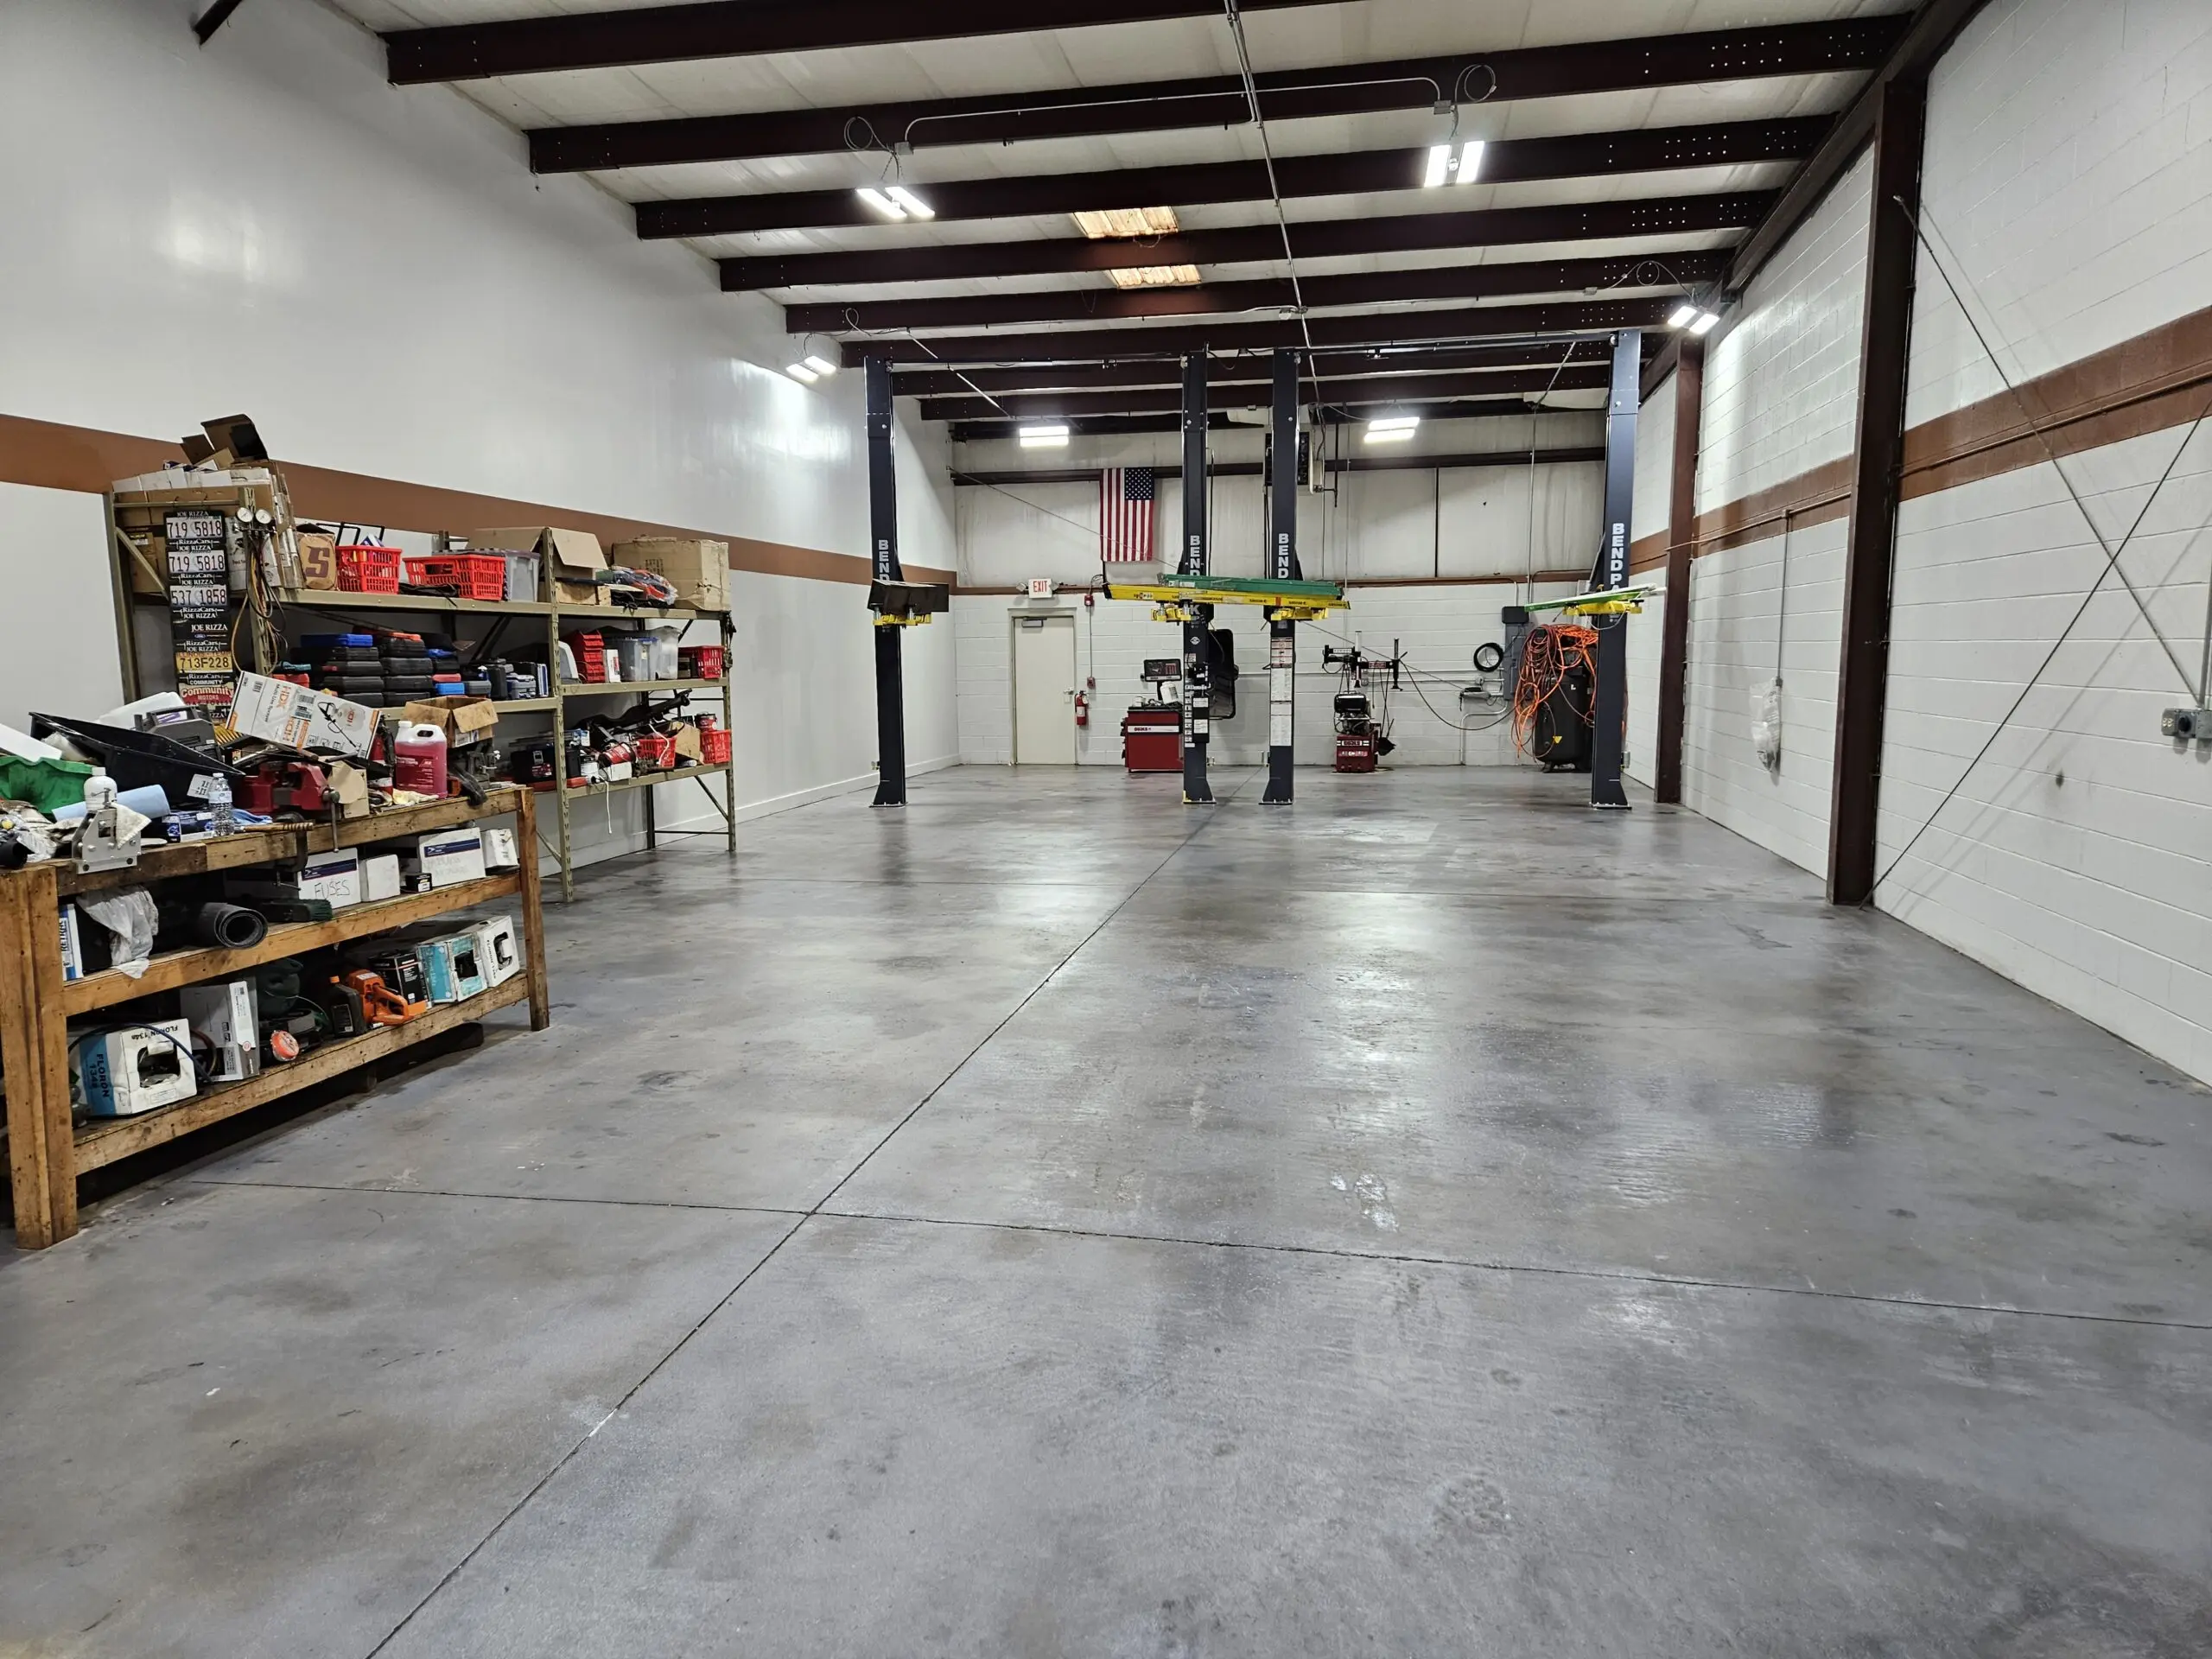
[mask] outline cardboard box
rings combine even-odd
[[[447,737],[449,749],[459,748],[484,741],[498,727],[499,714],[491,699],[480,696],[461,696],[410,701],[397,713],[402,722],[425,724],[438,728]]]
[[[728,610],[728,548],[724,541],[652,537],[617,543],[610,551],[609,563],[615,566],[644,569],[664,577],[675,586],[680,603],[696,609],[719,612]]]
[[[194,1097],[198,1086],[190,1046],[190,1028],[183,1019],[120,1026],[74,1046],[77,1094],[89,1116],[104,1118],[135,1116]]]
[[[402,855],[403,875],[412,874],[427,876],[433,889],[443,888],[485,879],[487,874],[481,830],[474,827],[440,831],[421,836],[411,850]]]
[[[183,987],[179,993],[181,1011],[194,1033],[213,1049],[214,1057],[210,1082],[239,1083],[259,1074],[261,1065],[255,982],[248,978]]]
[[[365,901],[372,903],[398,898],[402,891],[402,880],[398,855],[391,854],[365,855],[359,863]]]
[[[543,560],[553,597],[563,605],[589,607],[604,605],[603,591],[593,581],[596,574],[607,568],[607,562],[597,537],[589,532],[552,526],[525,526],[470,530],[462,534],[471,551],[537,554]]]
[[[486,988],[505,983],[519,972],[522,966],[517,927],[512,917],[503,914],[476,925],[478,965]]]
[[[516,833],[512,828],[494,827],[485,830],[485,855],[487,869],[497,872],[517,870],[521,867]]]
[[[244,671],[237,675],[230,723],[242,735],[257,737],[293,748],[360,757],[369,754],[378,726],[379,711],[291,683]]]
[[[308,855],[296,872],[282,871],[233,880],[230,884],[232,892],[250,898],[254,895],[325,899],[336,910],[364,903],[365,890],[361,868],[362,854],[356,849]]]

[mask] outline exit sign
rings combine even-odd
[[[1055,591],[1055,582],[1050,578],[1033,578],[1028,580],[1027,586],[1027,597],[1034,598],[1051,598]]]

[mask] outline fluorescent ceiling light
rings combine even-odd
[[[813,371],[817,376],[825,378],[835,374],[837,371],[837,363],[817,354],[810,354],[804,359],[804,365]]]
[[[1404,416],[1377,418],[1369,423],[1363,435],[1363,442],[1371,444],[1408,441],[1413,437],[1421,423],[1420,416]]]
[[[1065,447],[1068,442],[1070,429],[1064,423],[1024,426],[1019,429],[1019,441],[1023,448]]]
[[[1120,289],[1194,285],[1203,279],[1195,265],[1183,264],[1170,266],[1150,266],[1113,270],[1109,273],[1113,283]]]
[[[1485,150],[1485,141],[1471,140],[1465,143],[1461,151],[1454,180],[1455,184],[1465,185],[1476,181],[1480,173]]]
[[[1669,318],[1669,326],[1676,329],[1687,329],[1699,316],[1698,307],[1686,302],[1675,310]]]
[[[1452,147],[1447,143],[1431,147],[1427,153],[1426,169],[1422,181],[1423,188],[1432,188],[1440,187],[1447,181],[1452,169]]]
[[[1168,235],[1179,232],[1179,223],[1173,207],[1160,207],[1075,213],[1072,217],[1085,237],[1094,239]]]
[[[813,385],[821,378],[813,369],[803,363],[796,363],[787,365],[785,373],[804,384]]]
[[[893,220],[904,220],[907,216],[906,209],[882,190],[870,187],[862,187],[855,193],[867,204]]]
[[[1689,332],[1694,336],[1702,337],[1710,333],[1721,320],[1718,314],[1708,311],[1700,314],[1690,326]]]
[[[914,193],[902,185],[893,185],[888,188],[887,195],[895,205],[917,219],[927,220],[935,218],[934,210]]]

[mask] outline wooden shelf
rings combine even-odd
[[[669,680],[565,683],[560,687],[561,695],[566,699],[658,694],[676,691],[720,690],[725,683],[719,680],[676,679]]]
[[[723,613],[682,607],[671,608],[579,606],[539,601],[485,601],[403,594],[371,594],[315,589],[281,591],[280,602],[292,607],[341,613],[348,612],[384,613],[431,612],[445,613],[569,618],[614,621],[681,622],[720,620]]]
[[[77,1125],[73,1134],[78,1171],[99,1168],[329,1079],[525,999],[530,992],[526,976],[521,975],[463,1002],[440,1007],[397,1027],[380,1027],[358,1037],[317,1046],[293,1063],[269,1067],[257,1077],[238,1083],[208,1086],[190,1100],[135,1117],[93,1120]]]
[[[730,770],[728,765],[708,765],[642,774],[628,779],[575,788],[569,791],[572,798],[581,796],[594,796],[680,782],[691,779],[719,775]]]
[[[65,863],[55,870],[60,896],[144,884],[174,877],[218,873],[251,866],[294,861],[310,854],[419,835],[520,810],[524,791],[509,785],[491,791],[482,809],[460,797],[419,805],[389,808],[334,824],[326,820],[284,823],[243,830],[231,836],[146,849],[136,865],[104,872],[80,873]]]
[[[240,973],[265,963],[405,926],[420,920],[518,894],[520,874],[505,874],[479,880],[339,910],[330,921],[273,925],[260,944],[244,949],[207,948],[168,953],[154,957],[143,974],[135,978],[118,969],[105,969],[63,984],[55,1001],[66,1017],[73,1017],[178,987]]]

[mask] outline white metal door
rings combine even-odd
[[[1015,618],[1013,664],[1015,760],[1020,765],[1074,765],[1077,760],[1074,710],[1076,653],[1074,619],[1069,616]]]

